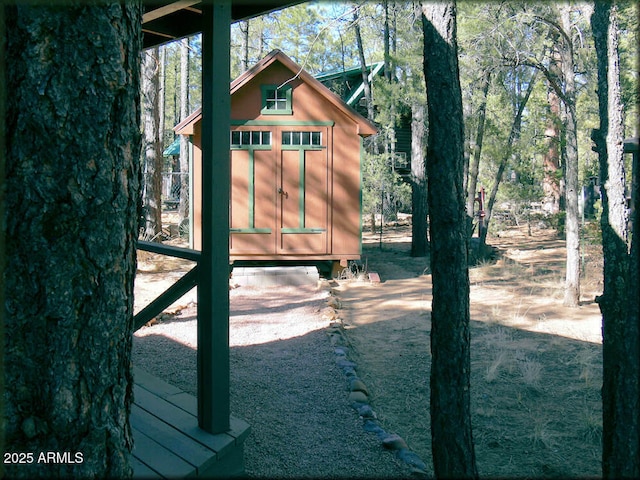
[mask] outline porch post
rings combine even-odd
[[[203,7],[202,64],[202,223],[201,275],[197,293],[198,299],[198,418],[200,428],[215,434],[230,430],[230,414],[229,309],[229,261],[230,127],[230,44],[231,0],[208,0]]]

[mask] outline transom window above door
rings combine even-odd
[[[282,145],[314,146],[322,146],[322,136],[320,131],[282,131]]]
[[[280,87],[273,85],[262,85],[262,107],[261,114],[278,115],[288,115],[292,114],[292,88],[289,86]]]
[[[271,131],[231,131],[231,148],[240,148],[252,146],[271,146]]]

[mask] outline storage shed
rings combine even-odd
[[[377,133],[376,127],[279,50],[274,50],[231,83],[231,143],[230,254],[230,262],[257,261],[306,264],[322,261],[340,261],[344,266],[348,260],[361,258],[361,174],[362,138]],[[174,128],[177,133],[189,136],[193,145],[193,196],[193,249],[201,249],[201,183],[202,161],[201,113],[199,109]]]

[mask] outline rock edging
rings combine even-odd
[[[349,346],[344,331],[344,325],[337,312],[336,307],[341,308],[341,303],[332,289],[329,299],[329,308],[333,311],[329,316],[332,321],[326,331],[334,350],[335,362],[344,374],[347,382],[348,400],[352,408],[356,411],[363,422],[363,429],[367,432],[375,434],[381,442],[383,448],[392,451],[396,457],[410,467],[412,474],[419,478],[427,477],[427,466],[416,453],[410,450],[405,440],[397,434],[385,431],[380,425],[370,400],[370,394],[364,382],[357,374],[357,364],[348,358]]]

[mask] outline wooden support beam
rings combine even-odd
[[[154,9],[150,10],[143,14],[142,24],[144,24],[163,17],[180,10],[185,9],[194,5],[198,4],[202,0],[177,0],[179,1]]]
[[[201,428],[211,433],[221,433],[229,429],[230,408],[229,315],[229,238],[230,154],[230,47],[231,1],[226,0],[207,1],[203,7],[202,70],[203,99],[202,112],[202,227],[201,279],[198,288],[198,420]]]

